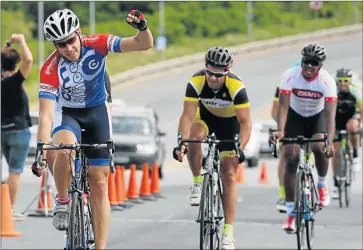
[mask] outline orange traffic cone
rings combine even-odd
[[[140,189],[140,197],[145,200],[155,200],[155,197],[152,196],[151,189],[150,181],[149,176],[149,165],[148,163],[144,163],[143,166],[143,175],[141,184]]]
[[[163,198],[163,197],[160,192],[159,175],[159,171],[157,163],[154,163],[153,166],[152,170],[151,183],[151,191],[153,195],[154,196],[158,198]]]
[[[115,175],[111,173],[109,173],[108,178],[108,195],[111,209],[114,210],[119,210],[117,211],[123,210],[123,208],[119,206],[116,200],[116,190]]]
[[[41,178],[42,178],[41,182],[40,189],[41,190],[39,195],[37,208],[34,213],[27,214],[29,215],[27,216],[34,217],[52,217],[53,215],[52,211],[53,209],[52,200],[53,196],[51,192],[50,186],[48,183],[50,176],[51,176],[49,171],[48,168],[44,174],[43,174]],[[29,206],[28,207],[24,212],[28,210]]]
[[[263,161],[261,165],[261,169],[259,183],[263,184],[267,184],[269,182],[268,178],[268,174],[267,165],[266,161]]]
[[[124,201],[120,206],[124,208],[132,208],[130,207],[135,206],[128,200],[127,196],[127,192],[125,180],[125,168],[126,167],[122,166],[120,168],[121,175],[120,173],[121,177],[120,176],[121,180],[121,183],[123,183]]]
[[[239,163],[237,170],[237,183],[242,184],[246,184],[244,172],[244,163],[240,164]]]
[[[137,185],[136,170],[136,165],[134,164],[133,163],[130,167],[130,171],[129,184],[127,194],[128,199],[132,202],[135,203],[143,203],[139,198],[139,194]]]
[[[122,177],[122,171],[120,166],[116,166],[115,182],[116,184],[116,201],[119,206],[124,203],[125,199],[125,183],[123,178]]]
[[[1,201],[1,227],[2,231],[1,232],[1,236],[6,237],[19,237],[23,234],[20,232],[15,231],[14,221],[13,218],[12,211],[12,207],[10,197],[8,184],[2,184],[1,187],[1,194],[2,192]]]

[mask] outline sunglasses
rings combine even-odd
[[[320,62],[314,59],[306,59],[302,60],[302,63],[306,65],[310,65],[309,64],[313,66],[320,66]]]
[[[75,36],[63,42],[54,42],[54,45],[57,47],[61,48],[65,48],[67,45],[71,45],[75,43],[77,39],[77,36]]]
[[[205,67],[205,71],[208,75],[213,76],[217,77],[215,78],[220,78],[228,74],[228,72],[214,72],[206,68]]]
[[[342,82],[348,82],[352,80],[352,78],[350,77],[341,77],[337,78],[337,81]]]

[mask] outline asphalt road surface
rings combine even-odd
[[[149,79],[125,84],[114,88],[113,95],[134,104],[148,104],[155,108],[160,116],[162,128],[167,134],[166,139],[168,154],[165,172],[165,178],[161,183],[161,191],[165,198],[144,203],[123,211],[112,212],[108,244],[108,249],[197,249],[199,240],[199,226],[195,221],[198,210],[188,205],[187,196],[191,182],[191,174],[186,164],[171,161],[171,151],[175,144],[177,125],[181,110],[186,83],[191,75],[204,65],[191,65],[186,68],[168,72]],[[269,184],[258,184],[260,167],[245,169],[245,179],[247,183],[239,185],[239,196],[234,231],[237,248],[292,249],[296,249],[296,235],[285,235],[281,228],[285,218],[285,214],[279,214],[275,209],[275,203],[278,198],[277,161],[270,158],[265,159],[268,167]],[[233,69],[245,82],[251,104],[254,119],[268,119],[270,106],[276,83],[280,81],[281,73],[299,58],[302,44],[297,46],[289,47],[236,57]],[[315,241],[315,249],[362,249],[362,175],[358,174],[356,181],[353,186],[352,203],[350,208],[340,208],[335,200],[317,215]],[[52,226],[50,218],[41,218],[27,217],[25,221],[15,222],[15,229],[23,233],[20,238],[2,238],[2,249],[62,249],[64,245],[64,233],[56,231]],[[336,40],[317,41],[323,43],[328,51],[327,69],[331,72],[342,66],[350,67],[360,75],[362,74],[362,37],[357,35]],[[29,169],[23,175],[20,187],[17,210],[22,212],[39,191],[40,180],[32,176]],[[3,165],[2,175],[7,175],[7,168]],[[328,181],[331,186],[331,170]],[[27,161],[29,168],[31,160]],[[142,176],[138,173],[139,181]],[[35,202],[32,209],[36,206]]]

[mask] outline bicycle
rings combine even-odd
[[[233,140],[217,140],[214,133],[205,138],[204,140],[196,139],[182,139],[181,134],[178,134],[178,139],[179,143],[178,147],[180,151],[183,143],[206,143],[208,146],[207,154],[202,163],[202,167],[205,172],[202,174],[203,178],[200,206],[198,216],[196,222],[200,224],[200,236],[199,245],[200,249],[219,249],[221,241],[221,235],[220,230],[221,226],[224,221],[224,217],[222,209],[224,209],[223,200],[223,188],[220,176],[220,159],[218,147],[219,143],[233,142],[235,146],[235,151],[238,158],[240,157],[239,150],[239,135],[235,135]]]
[[[337,183],[339,199],[339,206],[343,208],[343,191],[344,193],[345,206],[349,208],[350,198],[350,190],[351,184],[355,178],[354,172],[352,168],[353,162],[353,158],[349,143],[348,142],[348,135],[361,134],[360,130],[353,132],[349,133],[345,130],[336,131],[336,138],[332,141],[336,142],[340,142],[340,149],[338,153],[339,155],[339,166],[338,173],[335,174],[335,179]]]
[[[57,145],[53,144],[46,144],[40,140],[37,144],[36,155],[36,161],[39,167],[43,154],[43,150],[75,150],[75,154],[74,163],[72,168],[72,179],[68,191],[70,195],[70,202],[71,210],[69,218],[69,225],[66,231],[66,245],[65,250],[84,249],[95,249],[95,244],[91,206],[88,198],[90,194],[89,185],[87,176],[88,174],[88,160],[86,156],[83,152],[84,148],[100,149],[107,148],[109,153],[110,167],[111,173],[115,173],[115,168],[113,159],[114,147],[112,139],[108,139],[104,144],[84,144],[80,143],[70,144],[61,144]],[[70,157],[72,158],[71,154],[69,153]]]
[[[326,132],[323,138],[316,139],[314,138],[306,138],[302,136],[298,136],[295,138],[284,138],[278,141],[284,144],[297,144],[300,146],[299,153],[299,161],[296,176],[295,196],[294,205],[294,213],[296,214],[295,221],[298,249],[304,249],[304,226],[306,231],[306,237],[308,249],[312,249],[314,238],[314,225],[316,213],[322,209],[319,204],[319,198],[313,175],[313,164],[309,163],[308,156],[309,143],[316,142],[324,142],[324,147],[328,149],[328,138]],[[273,151],[273,155],[277,158],[276,143],[272,143]],[[270,135],[277,130],[270,129],[269,131]]]

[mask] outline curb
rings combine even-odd
[[[257,51],[280,47],[293,44],[307,42],[316,39],[339,37],[345,35],[349,35],[362,33],[362,23],[335,28],[316,31],[310,33],[306,33],[265,40],[258,41],[235,46],[229,48],[233,53],[235,55],[250,53]],[[139,67],[120,73],[110,76],[113,85],[120,84],[124,82],[132,80],[141,76],[150,75],[173,68],[182,67],[198,62],[202,62],[204,57],[205,52],[201,52],[195,54],[176,58],[154,63]]]

